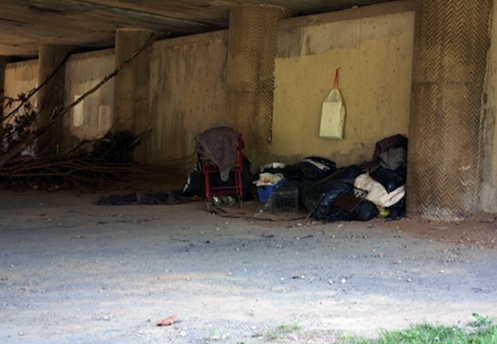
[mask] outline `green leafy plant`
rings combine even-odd
[[[490,326],[496,322],[497,318],[491,318],[482,316],[476,313],[473,313],[472,315],[476,320],[472,322],[469,323],[469,326],[476,328],[479,328],[486,327]]]
[[[268,332],[265,336],[266,340],[272,341],[280,338],[283,336],[287,335],[292,332],[296,331],[300,329],[300,326],[299,326],[295,324],[290,324],[292,325],[281,325],[277,327],[274,331]]]

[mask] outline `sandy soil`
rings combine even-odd
[[[473,319],[472,313],[497,317],[497,224],[493,215],[487,214],[455,224],[429,223],[405,220],[388,222],[379,219],[364,223],[323,223],[305,219],[290,220],[286,218],[254,219],[251,214],[258,204],[245,203],[245,215],[230,216],[230,210],[214,214],[206,210],[204,202],[176,205],[153,205],[98,206],[94,203],[102,194],[89,194],[1,191],[0,254],[0,343],[330,343],[341,334],[374,336],[382,331],[405,328],[412,324],[425,322],[464,326]],[[177,315],[177,323],[159,328],[157,322],[172,315]]]

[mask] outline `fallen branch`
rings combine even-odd
[[[29,91],[27,95],[23,93],[18,95],[17,99],[3,95],[0,100],[2,101],[7,100],[7,106],[18,100],[20,103],[17,107],[10,111],[7,115],[2,117],[1,120],[2,126],[4,121],[5,121],[19,112],[19,111],[25,104],[29,102],[30,98],[33,96],[48,83],[65,64],[71,55],[69,52],[60,63],[48,77],[39,85],[35,88]]]
[[[54,109],[50,121],[43,126],[38,128],[32,132],[24,139],[15,146],[10,149],[0,157],[0,166],[2,166],[9,161],[20,154],[25,149],[50,128],[67,113],[87,97],[92,94],[114,77],[129,63],[141,53],[150,46],[151,46],[156,39],[156,35],[152,34],[145,44],[139,49],[131,55],[111,73],[107,75],[96,85],[82,95],[72,103],[61,109]]]

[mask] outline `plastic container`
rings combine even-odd
[[[290,186],[283,186],[274,190],[272,197],[272,207],[273,213],[299,213],[299,188]]]
[[[257,187],[258,196],[261,203],[266,203],[273,193],[273,191],[277,186],[282,185],[286,183],[286,179],[281,179],[283,180],[279,180],[276,184],[272,185],[262,185]]]
[[[265,185],[261,186],[257,186],[258,196],[261,203],[266,203],[268,200],[270,196],[272,196],[274,185]]]

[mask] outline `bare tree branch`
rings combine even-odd
[[[72,109],[87,97],[95,92],[107,82],[118,74],[122,69],[125,66],[150,46],[151,46],[158,37],[153,33],[143,46],[131,55],[111,73],[107,75],[95,86],[80,96],[80,97],[70,104],[60,109],[54,109],[54,110],[49,122],[43,126],[38,128],[31,133],[24,139],[11,149],[0,157],[0,166],[2,166],[20,153],[30,145],[41,135],[47,131],[52,126]],[[35,93],[30,92],[27,99]],[[41,86],[35,90],[39,90]]]
[[[6,120],[18,113],[21,107],[25,105],[30,99],[34,95],[50,81],[59,71],[65,64],[71,55],[71,53],[68,53],[61,62],[49,76],[37,87],[29,91],[27,95],[23,94],[19,94],[17,99],[9,97],[3,96],[3,99],[8,99],[11,103],[14,101],[20,101],[20,104],[6,115],[1,118],[2,125],[5,120]]]

